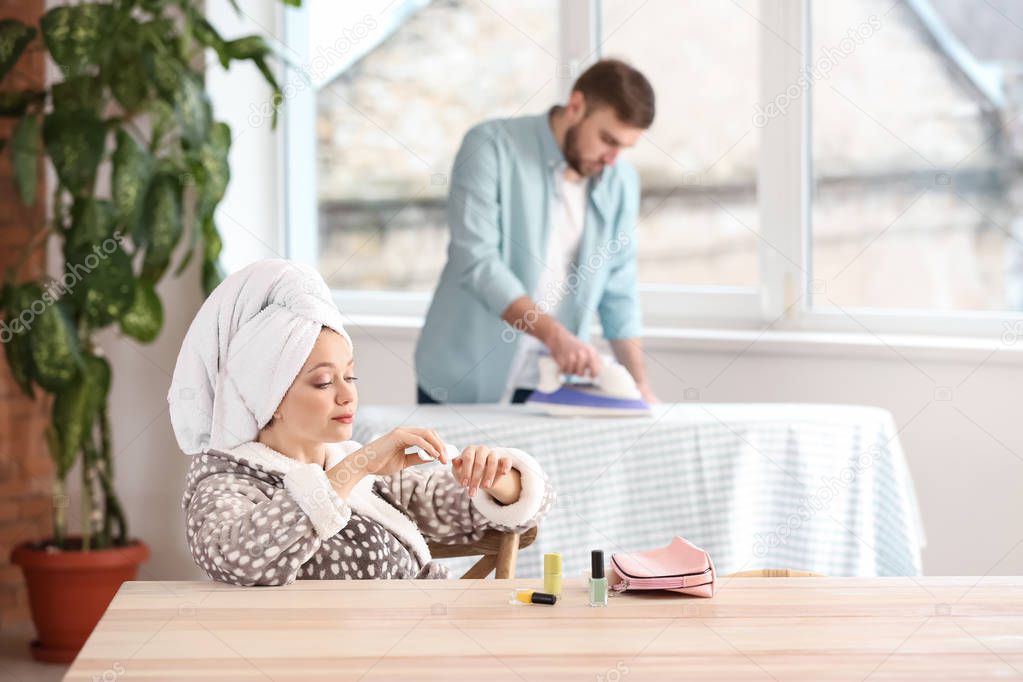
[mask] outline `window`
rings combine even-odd
[[[695,0],[683,3],[568,0],[559,3],[462,0],[431,2],[421,0],[363,3],[356,9],[323,0],[314,0],[288,16],[288,44],[304,53],[303,71],[313,85],[308,97],[289,97],[285,113],[290,122],[287,146],[290,255],[316,263],[334,289],[345,290],[348,309],[365,300],[368,310],[422,314],[446,258],[447,231],[445,209],[447,175],[464,132],[475,123],[489,118],[537,113],[562,100],[578,71],[602,53],[622,56],[646,72],[659,92],[659,118],[637,149],[627,153],[643,180],[640,234],[640,275],[648,321],[673,316],[679,295],[690,295],[690,311],[704,305],[709,291],[755,315],[758,280],[756,181],[758,135],[746,111],[754,104],[757,70],[754,44],[757,36],[756,0],[713,7]],[[695,42],[682,72],[670,60],[681,35],[706,47],[711,34],[731,36],[701,63]],[[725,68],[735,73],[714,99],[693,107],[684,90],[711,91],[723,81],[706,66],[728,60]],[[687,86],[674,85],[682,76]]]
[[[1023,97],[1019,84],[1012,93],[1011,66],[1023,64],[1023,7],[1013,2],[964,3],[946,0],[894,3],[887,0],[859,0],[855,2],[814,2],[812,9],[813,58],[817,72],[813,97],[813,165],[815,189],[812,219],[813,306],[819,309],[877,308],[934,311],[1023,310],[1023,177],[1020,173],[1023,129],[1018,117]]]
[[[538,112],[557,99],[558,14],[546,0],[423,2],[336,3],[331,0],[313,0],[308,7],[312,54],[340,54],[316,74],[316,198],[318,209],[318,266],[332,288],[431,292],[446,259],[447,230],[445,212],[447,177],[464,132],[484,119]]]
[[[317,264],[351,312],[422,316],[445,258],[447,174],[462,136],[471,125],[487,118],[540,112],[564,97],[575,74],[598,56],[621,57],[645,71],[659,98],[655,124],[625,157],[638,168],[643,184],[639,230],[639,278],[647,327],[725,326],[776,329],[979,334],[1019,319],[1023,293],[1023,5],[1009,0],[963,3],[953,0],[646,0],[487,0],[383,0],[357,4],[313,0],[286,14],[287,43],[303,55],[312,86],[290,98],[285,109],[289,256]]]
[[[757,40],[760,27],[757,14],[759,2],[707,2],[703,0],[602,0],[600,56],[621,58],[640,69],[649,78],[657,96],[656,120],[635,149],[624,154],[641,175],[642,191],[639,231],[639,279],[645,284],[759,286],[759,248],[756,192],[760,134],[750,119],[758,96]]]

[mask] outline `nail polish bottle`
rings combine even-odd
[[[544,556],[544,591],[551,594],[560,595],[562,590],[562,575],[563,565],[561,553],[546,553]]]
[[[554,605],[557,601],[557,595],[525,589],[514,590],[511,594],[511,603],[538,604]]]
[[[591,576],[589,584],[589,606],[607,606],[608,594],[608,587],[607,580],[605,576],[604,555],[602,550],[593,550],[591,553]]]

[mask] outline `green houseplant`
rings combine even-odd
[[[143,343],[155,340],[163,324],[163,307],[155,287],[169,272],[178,276],[197,257],[204,290],[208,293],[222,279],[217,260],[222,247],[213,216],[229,181],[230,127],[213,119],[202,72],[204,51],[211,49],[226,69],[235,60],[251,60],[273,88],[274,122],[282,94],[268,62],[276,56],[259,35],[225,41],[203,16],[201,2],[192,0],[118,0],[110,2],[81,2],[48,10],[35,27],[0,17],[0,79],[5,77],[26,50],[43,50],[59,68],[61,77],[44,89],[19,88],[16,77],[0,93],[0,116],[11,120],[11,134],[0,142],[10,156],[18,196],[27,206],[43,200],[37,185],[39,163],[51,163],[56,176],[47,223],[36,227],[20,261],[4,274],[0,297],[5,318],[0,333],[12,375],[26,395],[36,398],[36,388],[51,397],[52,418],[45,437],[55,466],[53,539],[16,547],[11,558],[25,571],[32,610],[41,642],[35,643],[37,659],[69,660],[79,648],[122,580],[131,578],[149,550],[129,536],[127,520],[114,488],[108,405],[112,369],[95,340],[98,332],[112,326]],[[81,614],[90,608],[61,609],[57,583],[74,586],[76,605],[88,602],[81,591],[90,587],[69,577],[132,548],[135,553],[97,589],[92,614]],[[25,282],[19,271],[35,249],[45,248],[53,236],[60,245],[64,264],[60,278]],[[81,464],[81,535],[68,536],[66,480],[76,462]],[[85,615],[81,640],[46,636],[48,609]]]

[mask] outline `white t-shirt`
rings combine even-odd
[[[566,163],[562,162],[552,170],[554,193],[551,203],[551,224],[545,257],[546,266],[542,270],[533,297],[535,304],[545,303],[541,310],[557,318],[557,310],[566,292],[569,269],[577,254],[585,222],[588,182],[587,177],[572,181],[565,178]],[[509,402],[516,388],[536,388],[539,382],[538,361],[540,356],[547,353],[546,345],[533,336],[524,331],[520,336],[504,393],[501,402]]]

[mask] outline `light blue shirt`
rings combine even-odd
[[[447,208],[450,231],[448,260],[442,272],[417,343],[415,358],[417,384],[439,401],[455,403],[497,402],[501,398],[519,339],[524,335],[499,317],[512,301],[524,295],[532,296],[545,263],[553,182],[551,170],[564,159],[544,114],[488,121],[476,125],[466,134],[453,164]],[[638,338],[643,332],[636,278],[636,226],[640,193],[637,173],[621,159],[591,179],[584,229],[576,259],[564,284],[566,290],[557,314],[561,323],[581,340],[588,341],[594,313],[598,315],[605,339]]]

